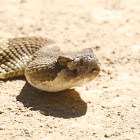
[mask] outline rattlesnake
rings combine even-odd
[[[3,40],[0,43],[0,79],[5,79],[17,76],[25,75],[26,78],[29,83],[33,86],[41,90],[43,90],[51,92],[55,92],[60,91],[83,84],[92,80],[98,75],[100,70],[97,57],[93,53],[92,49],[88,48],[89,49],[84,49],[78,52],[62,52],[54,41],[50,39],[39,37],[19,37],[17,38],[11,38]]]

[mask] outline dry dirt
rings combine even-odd
[[[106,139],[117,140],[136,140],[140,139],[140,0],[57,0],[0,0],[0,39],[5,38],[23,36],[43,36],[51,38],[64,45],[63,50],[77,50],[88,47],[92,48],[98,57],[101,64],[101,74],[93,81],[80,87],[58,93],[49,93],[37,90],[29,85],[26,81],[24,77],[1,81],[0,79],[0,140],[94,140],[102,140]]]

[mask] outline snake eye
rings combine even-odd
[[[57,60],[58,63],[62,66],[66,66],[68,62],[71,62],[73,60],[71,58],[64,56],[59,56]]]
[[[73,69],[73,73],[77,74],[76,73],[79,71],[77,69]]]

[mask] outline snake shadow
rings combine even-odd
[[[31,110],[36,111],[38,110],[42,114],[46,116],[50,116],[62,118],[68,119],[69,118],[74,118],[82,116],[86,114],[87,110],[87,105],[81,98],[78,92],[73,89],[55,93],[51,93],[43,91],[41,91],[31,86],[27,83],[26,83],[21,92],[17,97],[17,100],[23,103],[25,107],[29,107]]]

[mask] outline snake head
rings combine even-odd
[[[84,49],[78,52],[65,52],[67,53],[61,52],[53,52],[49,57],[47,52],[46,54],[42,56],[44,57],[40,57],[35,60],[27,67],[25,71],[25,75],[29,83],[33,86],[39,89],[51,92],[55,92],[60,91],[84,84],[88,82],[93,80],[99,73],[100,69],[99,66],[98,61],[91,48],[87,49]]]

